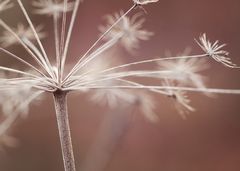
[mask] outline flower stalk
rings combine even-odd
[[[74,157],[72,144],[70,128],[69,122],[69,118],[67,108],[67,92],[65,92],[60,90],[56,90],[58,91],[54,92],[54,101],[55,105],[56,115],[58,126],[59,135],[61,144],[62,154],[64,165],[65,171],[76,171]]]

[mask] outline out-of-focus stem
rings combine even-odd
[[[62,91],[58,90],[59,91],[54,92],[54,98],[56,114],[57,121],[58,125],[58,129],[60,138],[62,153],[64,164],[65,171],[76,171],[72,144],[71,137],[69,121],[68,113],[67,108],[67,92]]]
[[[102,171],[106,170],[107,167],[119,145],[121,145],[123,139],[127,132],[130,127],[134,110],[134,109],[131,104],[128,104],[124,102],[120,104],[122,105],[117,106],[117,107],[106,114],[104,119],[102,123],[99,128],[98,134],[93,144],[92,144],[84,162],[83,161],[82,166],[80,170],[85,171]]]

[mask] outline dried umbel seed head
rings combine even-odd
[[[227,45],[225,44],[223,44],[219,45],[219,41],[218,40],[213,43],[210,42],[207,38],[206,34],[204,32],[199,38],[199,42],[197,39],[196,41],[198,44],[202,49],[202,50],[215,60],[220,63],[221,63],[226,66],[232,68],[239,68],[236,64],[232,63],[231,59],[228,57],[226,57],[230,54],[226,51],[221,49]]]
[[[26,27],[21,23],[19,23],[16,28],[11,29],[16,33],[14,34],[18,35],[21,40],[25,43],[29,45],[32,41],[35,41],[35,37],[30,27]],[[19,44],[19,40],[17,39],[15,35],[14,35],[8,31],[4,31],[2,36],[0,36],[0,42],[3,47],[8,47],[15,44]],[[43,29],[43,25],[39,25],[37,26],[36,27],[36,31],[40,39],[44,38],[47,35],[42,31]]]
[[[114,58],[113,59],[114,53],[105,53],[99,56],[99,58],[91,62],[90,62],[84,67],[81,70],[76,76],[78,75],[82,76],[78,79],[82,79],[82,82],[89,82],[89,83],[93,82],[93,86],[96,80],[100,80],[100,81],[95,83],[95,85],[107,86],[111,86],[117,84],[122,84],[120,81],[116,80],[105,80],[106,78],[105,79],[106,74],[101,74],[101,72],[113,66],[119,65],[119,63],[121,63]],[[95,90],[91,91],[90,96],[90,101],[101,105],[105,105],[111,108],[117,108],[119,104],[123,101],[128,103],[132,103],[135,99],[134,95],[129,91],[118,89],[98,89],[100,90]],[[103,81],[101,81],[102,78]]]
[[[106,40],[110,40],[119,35],[122,35],[120,39],[120,44],[129,52],[133,52],[139,47],[140,43],[140,41],[144,41],[149,40],[153,33],[143,29],[143,25],[145,21],[141,13],[137,13],[131,17],[123,17],[121,21],[113,27],[109,33],[103,38]],[[105,17],[107,20],[107,24],[104,26],[100,26],[99,29],[101,31],[101,35],[112,25],[124,14],[122,10],[120,13],[116,13],[113,15],[108,15]]]
[[[191,85],[189,86],[194,85],[199,88],[204,88],[206,87],[204,83],[204,77],[201,72],[209,68],[209,64],[208,64],[206,59],[192,58],[191,59],[181,58],[183,59],[169,60],[158,62],[158,69],[161,70],[166,70],[170,71],[170,73],[167,78],[173,81],[173,80],[181,84],[186,86]]]
[[[36,8],[33,12],[40,15],[50,15],[48,16],[57,15],[55,16],[59,17],[61,13],[66,12],[72,11],[74,6],[74,2],[68,2],[67,4],[67,8],[64,8],[64,3],[63,1],[49,0],[36,0],[32,2],[32,5]]]
[[[186,91],[178,90],[165,89],[168,94],[167,96],[171,98],[174,102],[174,104],[175,108],[176,108],[183,119],[186,119],[186,114],[188,114],[190,112],[194,112],[195,110],[190,104],[191,100],[188,97]],[[162,85],[167,87],[180,86],[178,85],[177,85],[173,82],[171,80],[167,80],[167,79],[162,82]]]
[[[24,27],[19,24],[17,29],[12,28],[4,21],[0,18],[0,24],[8,33],[5,32],[1,40],[2,45],[9,46],[18,43],[22,46],[34,61],[28,60],[24,57],[18,56],[4,48],[0,47],[0,51],[25,65],[31,68],[28,70],[23,70],[10,67],[0,66],[1,71],[17,74],[17,77],[11,77],[6,74],[4,78],[0,78],[0,103],[5,106],[6,113],[11,112],[11,114],[4,117],[12,116],[18,112],[27,112],[29,104],[44,92],[48,92],[54,94],[54,99],[59,98],[55,101],[57,115],[67,117],[65,96],[68,91],[92,92],[91,100],[99,103],[103,102],[112,108],[118,105],[122,101],[126,102],[134,107],[137,106],[145,115],[149,120],[156,121],[156,116],[153,111],[155,106],[152,99],[144,93],[139,91],[144,90],[170,97],[182,116],[187,112],[195,111],[190,104],[190,100],[186,95],[186,91],[231,94],[240,94],[240,90],[218,89],[206,88],[199,72],[203,70],[206,63],[199,58],[204,58],[208,60],[212,58],[230,67],[235,67],[228,57],[228,53],[222,49],[225,45],[218,45],[218,41],[212,44],[207,38],[205,34],[202,35],[198,43],[205,53],[200,55],[170,57],[162,58],[149,59],[122,64],[118,64],[113,66],[107,64],[118,57],[116,55],[112,55],[110,60],[101,60],[101,55],[110,50],[120,46],[114,46],[120,43],[129,53],[137,49],[141,40],[148,40],[153,33],[143,29],[144,20],[138,13],[129,18],[128,14],[138,7],[143,8],[143,5],[158,2],[158,0],[132,0],[134,3],[125,13],[121,12],[107,18],[108,24],[100,29],[102,34],[85,53],[74,58],[78,60],[70,70],[65,69],[66,63],[66,59],[70,57],[68,52],[70,45],[74,25],[78,12],[79,5],[81,0],[70,1],[66,0],[35,0],[31,1],[36,8],[34,12],[43,15],[47,15],[53,17],[53,36],[54,44],[48,47],[51,51],[56,51],[53,59],[53,54],[48,54],[41,40],[44,36],[39,28],[35,26],[30,17],[21,0],[16,1],[30,27]],[[159,67],[150,69],[142,68],[138,68],[139,64],[147,64],[160,62]],[[0,1],[0,12],[11,7],[10,0]],[[66,165],[70,163],[74,166],[73,160],[70,162],[64,160]],[[8,95],[4,96],[4,92],[12,91]],[[67,12],[71,12],[71,16],[67,17]],[[145,78],[153,80],[149,83]],[[166,83],[161,84],[163,80],[167,80]],[[26,87],[26,91],[19,90]],[[140,55],[137,59],[142,59]],[[33,72],[29,71],[30,69],[35,71]],[[36,40],[36,44],[32,43]],[[61,103],[65,103],[61,107]],[[9,101],[5,102],[7,98]],[[61,97],[58,96],[62,93]]]
[[[133,0],[134,3],[138,5],[146,5],[146,4],[158,2],[160,0]]]

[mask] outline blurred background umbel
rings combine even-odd
[[[179,115],[168,98],[161,96],[156,96],[159,105],[156,111],[160,120],[156,123],[150,123],[139,113],[135,113],[126,130],[117,138],[118,142],[104,147],[109,154],[108,159],[104,165],[104,171],[174,171],[236,171],[240,170],[240,109],[239,104],[240,96],[232,95],[219,95],[215,98],[211,98],[195,93],[191,93],[190,97],[197,112],[191,113],[184,121]],[[168,49],[174,54],[182,51],[188,46],[192,47],[192,53],[202,53],[194,41],[202,33],[207,33],[211,40],[218,40],[228,44],[227,49],[234,62],[240,64],[239,55],[240,30],[239,13],[240,1],[236,0],[203,0],[199,1],[193,0],[161,0],[157,3],[145,7],[147,12],[145,28],[155,32],[151,40],[143,43],[135,56],[129,55],[122,55],[123,60],[130,61],[163,56]],[[51,95],[46,94],[44,99],[38,104],[31,107],[28,118],[24,119],[19,119],[12,129],[12,135],[20,141],[17,148],[6,148],[4,153],[0,153],[0,171],[61,171],[63,167],[54,110]],[[79,170],[89,154],[91,148],[98,140],[99,131],[106,118],[112,117],[108,109],[92,103],[88,99],[87,95],[75,93],[71,93],[68,100],[75,156],[77,165]],[[104,22],[102,16],[128,9],[132,2],[128,0],[119,1],[115,0],[86,0],[80,7],[71,45],[68,61],[70,64],[76,61],[75,57],[83,54],[99,35],[98,26]],[[204,74],[209,78],[207,82],[208,87],[229,88],[240,88],[239,71],[227,68],[211,60],[211,68]],[[43,23],[49,36],[43,41],[49,54],[55,55],[51,45],[52,43],[51,18],[32,15],[34,23]],[[16,7],[1,15],[10,25],[15,26],[17,22],[26,22],[17,5]],[[18,63],[5,56],[1,56],[0,62],[5,65],[13,65],[18,67]],[[9,48],[15,52],[24,56],[24,50],[19,45]],[[28,6],[28,10],[32,9],[30,1],[22,0]],[[122,113],[111,111],[113,115]],[[97,165],[95,159],[91,165]],[[123,109],[122,114],[128,113]]]

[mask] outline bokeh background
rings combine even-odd
[[[185,171],[240,171],[240,96],[234,95],[220,95],[210,98],[197,93],[190,94],[193,106],[198,110],[190,114],[185,121],[180,117],[169,99],[161,96],[154,97],[159,104],[156,110],[160,120],[156,123],[149,122],[138,112],[134,112],[134,117],[126,108],[122,109],[109,111],[108,108],[102,107],[89,101],[87,95],[71,93],[68,101],[75,157],[78,170],[85,171]],[[124,61],[145,59],[164,55],[168,49],[174,54],[181,52],[187,47],[192,47],[192,51],[197,54],[202,52],[193,40],[203,33],[207,33],[211,40],[219,40],[228,44],[227,49],[235,63],[240,64],[240,33],[240,0],[160,0],[159,3],[146,6],[146,19],[145,28],[156,33],[149,41],[143,42],[136,55],[122,55]],[[63,167],[52,98],[50,94],[46,94],[42,101],[37,102],[31,106],[28,118],[18,120],[10,132],[19,140],[19,145],[14,148],[5,148],[5,152],[0,152],[0,171],[62,171]],[[123,10],[127,10],[132,4],[131,0],[85,0],[80,7],[71,45],[68,62],[73,63],[79,55],[83,54],[99,35],[98,26],[104,22],[102,16]],[[240,88],[239,71],[227,68],[211,60],[211,68],[203,74],[209,78],[207,82],[208,87],[227,88]],[[18,22],[26,22],[16,4],[15,8],[0,15],[11,25],[15,27]],[[52,19],[33,15],[32,18],[35,23],[45,23],[45,30],[51,29]],[[55,55],[52,44],[52,32],[48,31],[48,38],[43,41],[49,54]],[[15,61],[3,55],[0,60],[1,64],[19,66]],[[13,46],[11,51],[24,56],[24,52],[20,46]],[[31,10],[30,0],[23,0],[24,4]],[[129,120],[128,114],[132,115]]]

